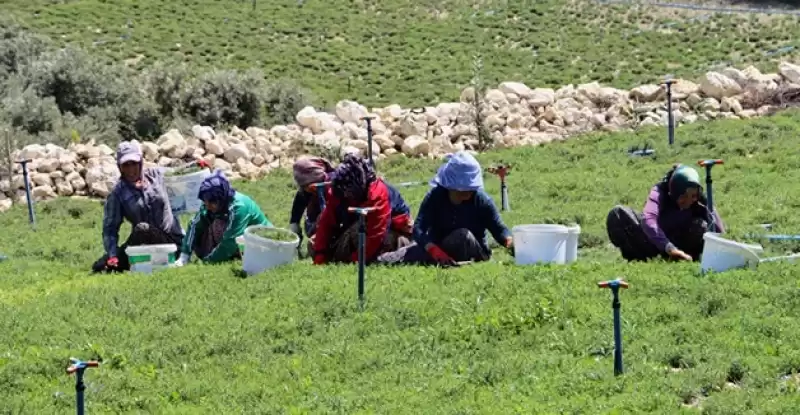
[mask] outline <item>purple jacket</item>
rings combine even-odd
[[[674,244],[667,238],[666,233],[675,234],[688,227],[694,218],[707,219],[707,211],[705,203],[705,198],[702,194],[699,201],[686,210],[680,210],[675,202],[668,197],[665,191],[662,195],[661,184],[657,184],[651,190],[643,211],[643,220],[642,227],[650,242],[663,252],[675,248]],[[720,234],[725,232],[724,225],[716,209],[714,215],[717,229]]]

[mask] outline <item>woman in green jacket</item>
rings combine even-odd
[[[202,182],[199,191],[199,198],[204,204],[190,223],[188,231],[182,245],[180,258],[176,262],[176,266],[182,266],[189,262],[193,252],[205,263],[218,263],[242,257],[235,239],[242,235],[247,227],[255,225],[273,226],[256,202],[246,195],[233,189],[223,173],[218,170]]]

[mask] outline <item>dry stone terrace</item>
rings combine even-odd
[[[312,153],[339,155],[349,152],[366,153],[368,145],[364,116],[373,115],[373,154],[379,159],[395,155],[436,158],[455,151],[476,149],[479,143],[475,118],[474,91],[467,87],[461,94],[460,102],[444,103],[418,110],[404,109],[398,105],[369,109],[353,101],[339,101],[333,113],[320,112],[309,106],[297,113],[295,124],[275,126],[269,129],[254,127],[219,132],[208,126],[195,125],[187,135],[173,128],[155,141],[141,143],[147,164],[173,167],[193,158],[202,158],[234,179],[257,179],[277,168],[289,167],[297,157]],[[548,88],[533,88],[518,82],[505,82],[485,92],[483,109],[484,122],[491,134],[494,148],[535,145],[595,131],[615,131],[667,124],[666,89],[658,84],[641,85],[629,90],[606,87],[596,82],[578,85],[567,85],[556,90]],[[742,69],[728,68],[719,72],[707,72],[702,79],[694,81],[678,79],[672,86],[675,122],[679,124],[723,118],[748,118],[766,115],[775,109],[774,97],[784,90],[800,97],[800,65],[782,61],[774,73],[764,74],[752,66]],[[76,143],[64,148],[51,144],[34,144],[14,152],[13,159],[30,159],[30,178],[33,197],[38,200],[66,197],[105,198],[118,177],[113,148],[90,141],[86,143]],[[0,179],[0,211],[6,211],[15,203],[25,203],[24,180],[19,165],[14,165],[13,173]]]

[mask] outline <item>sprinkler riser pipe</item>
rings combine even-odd
[[[508,188],[505,182],[505,180],[501,180],[501,196],[502,210],[505,211],[510,211],[510,206],[508,194]]]
[[[672,108],[672,97],[671,86],[672,82],[668,81],[666,84],[667,101],[668,123],[668,138],[669,144],[671,147],[674,143],[674,116]]]
[[[619,287],[612,288],[613,298],[612,304],[614,321],[614,339],[615,343],[614,360],[614,373],[616,377],[624,373],[623,365],[622,350],[621,325],[620,310],[621,306],[618,295]]]
[[[33,202],[31,194],[30,184],[28,171],[27,166],[28,161],[19,162],[22,166],[23,172],[23,176],[25,188],[27,204],[29,220],[30,224],[35,227],[35,216],[33,208]]]
[[[85,385],[83,379],[84,369],[81,369],[76,372],[76,401],[77,415],[84,415],[84,397]]]
[[[370,165],[374,166],[373,151],[372,152],[373,131],[371,123],[372,119],[373,118],[367,117],[363,119],[365,119],[367,126],[368,149],[367,149]]]
[[[359,233],[358,260],[359,261],[358,268],[358,298],[360,307],[363,307],[364,297],[365,251],[366,235],[365,216],[360,214]]]

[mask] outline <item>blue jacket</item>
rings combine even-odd
[[[478,240],[484,249],[489,250],[486,240],[486,231],[488,230],[499,244],[505,245],[506,238],[511,236],[511,232],[504,223],[492,198],[482,190],[478,190],[472,199],[458,205],[451,203],[447,189],[438,186],[433,188],[427,193],[422,202],[414,225],[413,236],[415,242],[424,247],[428,243],[438,244],[453,231],[462,228],[468,229]]]

